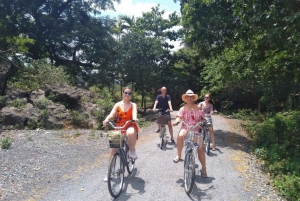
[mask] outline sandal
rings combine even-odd
[[[202,179],[203,178],[207,178],[208,177],[207,174],[205,174],[201,171],[200,170],[201,174]]]
[[[216,151],[216,148],[212,148],[212,151]]]
[[[174,163],[178,163],[180,159],[177,155],[173,160]]]

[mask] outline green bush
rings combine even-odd
[[[0,96],[0,108],[3,104],[4,106],[4,104],[6,100],[6,96]]]
[[[88,123],[87,119],[89,118],[88,114],[79,113],[78,111],[72,110],[70,114],[71,114],[71,124],[77,127],[86,128],[88,128]]]
[[[45,85],[53,83],[53,81],[60,83],[70,84],[71,82],[71,77],[66,74],[65,69],[65,68],[61,66],[57,67],[51,64],[44,61],[38,60],[40,61],[33,61],[31,65],[30,63],[29,65],[19,69],[18,73],[14,76],[8,81],[8,88],[13,89],[11,90],[19,89],[27,91],[39,89],[44,89]]]
[[[10,139],[8,138],[4,138],[3,140],[2,138],[1,144],[1,148],[4,149],[9,149],[9,148],[11,145]]]
[[[265,169],[270,172],[275,181],[275,185],[281,193],[291,200],[300,200],[300,186],[299,182],[300,178],[300,111],[295,111],[282,114],[284,113],[278,113],[273,117],[268,119],[261,124],[256,123],[256,127],[252,126],[251,125],[252,131],[257,133],[257,137],[254,144],[255,148],[255,152],[257,156],[265,161]]]
[[[21,109],[25,107],[25,103],[20,99],[18,98],[13,101],[13,102],[8,105],[8,106],[13,107],[15,107]]]
[[[281,176],[275,179],[274,183],[277,188],[279,189],[279,193],[282,195],[283,195],[291,200],[300,200],[300,192],[299,194],[300,186],[300,177],[292,174],[288,174],[288,175]]]

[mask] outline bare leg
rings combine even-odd
[[[209,131],[211,140],[213,144],[212,150],[213,149],[214,151],[216,147],[214,134],[213,127],[209,127]]]
[[[174,140],[173,132],[173,128],[171,122],[172,121],[168,121],[168,126],[171,138],[171,140]]]
[[[129,127],[126,132],[127,140],[128,140],[129,150],[131,150],[131,151],[135,149],[136,142],[137,138],[137,133],[135,129],[133,128],[135,127]]]
[[[202,144],[201,148],[198,149],[198,158],[202,166],[202,172],[205,178],[207,176],[206,165],[206,161],[204,147]]]
[[[158,125],[158,130],[160,130],[160,124],[156,124]]]
[[[187,131],[184,129],[180,130],[180,131],[177,138],[177,156],[179,160],[181,157],[181,153],[183,148],[184,142],[184,136],[186,135]]]

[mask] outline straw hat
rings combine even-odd
[[[194,97],[194,101],[198,100],[198,95],[197,94],[193,94],[195,93],[191,90],[189,90],[184,94],[182,96],[182,100],[185,101],[186,101],[186,96],[193,96]]]

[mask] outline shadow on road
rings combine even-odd
[[[225,131],[221,130],[214,130],[217,148],[217,150],[215,151],[211,151],[209,157],[212,157],[217,155],[218,154],[222,154],[222,148],[226,147],[235,150],[239,150],[248,153],[250,152],[250,146],[252,142],[251,140],[250,140],[246,137],[241,135],[241,134],[234,132]]]

